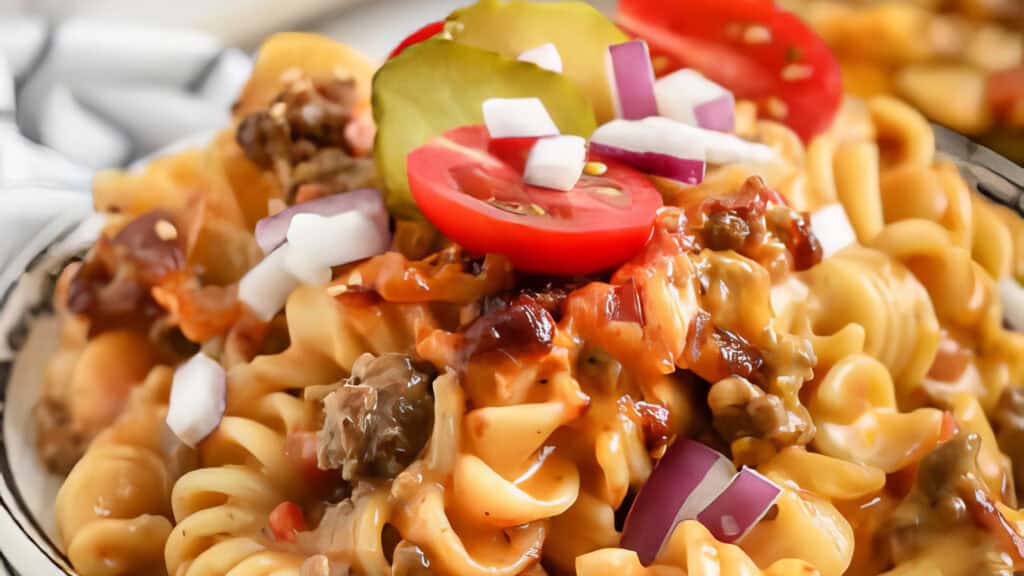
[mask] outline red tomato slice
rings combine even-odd
[[[504,138],[490,139],[488,146],[488,152],[493,155],[498,159],[510,165],[510,167],[518,172],[522,173],[528,160],[529,152],[539,139],[538,137],[520,137],[518,138]]]
[[[805,141],[828,128],[840,106],[842,95],[840,67],[824,41],[796,16],[777,7],[772,0],[620,0],[618,11],[618,24],[648,42],[657,74],[662,75],[683,67],[693,68],[733,91],[737,96],[754,100],[763,116],[782,121],[796,131]]]
[[[299,506],[294,503],[286,501],[280,504],[270,513],[269,520],[269,526],[276,539],[280,541],[285,541],[294,542],[296,532],[306,531],[307,526],[303,511]]]
[[[438,21],[429,23],[411,34],[390,52],[388,59],[394,58],[410,46],[420,43],[442,32],[445,25],[445,21]]]
[[[644,175],[626,166],[602,159],[609,169],[601,176],[583,176],[574,189],[566,193],[525,185],[519,172],[488,151],[490,141],[485,126],[470,126],[453,130],[413,151],[408,157],[408,175],[412,195],[422,212],[441,232],[474,254],[499,253],[507,256],[519,271],[564,275],[584,274],[608,269],[627,260],[643,247],[650,237],[656,211],[662,204],[661,195]]]

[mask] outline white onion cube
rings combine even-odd
[[[856,242],[856,235],[842,205],[837,202],[824,207],[812,213],[810,217],[812,233],[817,237],[822,248],[824,258],[829,257],[844,248]]]
[[[548,113],[542,101],[538,98],[492,98],[483,102],[482,109],[485,123],[489,134],[491,138],[510,138],[554,136],[560,133],[556,125]]]
[[[535,64],[540,67],[547,70],[558,73],[563,73],[563,65],[561,57],[556,46],[552,43],[547,43],[532,49],[525,51],[519,55],[518,60]]]
[[[1003,308],[1003,317],[1011,328],[1016,331],[1024,331],[1024,287],[1014,278],[1007,278],[999,282],[999,290]]]
[[[575,186],[583,171],[586,160],[586,142],[582,137],[562,135],[538,140],[529,153],[524,172],[524,181],[529,185],[569,192]]]
[[[386,251],[390,242],[389,232],[374,218],[360,211],[351,211],[327,217],[312,213],[297,214],[292,218],[287,234],[289,249],[284,262],[285,268],[303,283],[315,285],[326,284],[331,278],[330,268],[364,259]]]
[[[725,132],[733,132],[735,125],[735,101],[732,93],[694,70],[682,69],[662,78],[655,83],[655,93],[659,115],[693,126]]]
[[[263,321],[269,321],[282,309],[289,295],[299,285],[299,281],[285,268],[284,263],[290,246],[286,243],[269,254],[259,263],[251,269],[240,281],[238,291],[238,299],[244,303]]]
[[[198,353],[176,369],[173,377],[166,422],[171,431],[184,443],[191,447],[195,447],[219,426],[225,410],[226,402],[226,374],[223,368],[215,361],[202,353]]]

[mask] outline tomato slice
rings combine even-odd
[[[671,2],[663,0],[620,0],[617,20],[621,26],[648,42],[657,74],[663,75],[683,67],[693,68],[733,91],[737,96],[754,100],[763,116],[782,121],[793,129],[806,141],[830,126],[841,104],[842,86],[839,65],[824,41],[796,16],[780,8],[771,0],[692,0]]]
[[[490,152],[490,140],[485,126],[470,126],[454,129],[413,151],[408,158],[408,175],[412,196],[427,219],[449,238],[476,254],[497,253],[507,256],[516,269],[527,272],[566,275],[584,274],[608,269],[627,260],[643,247],[651,234],[656,211],[662,204],[661,195],[644,175],[624,165],[595,157],[608,167],[602,176],[583,175],[574,189],[568,192],[553,191],[523,184],[521,172]]]
[[[406,48],[424,41],[444,31],[445,21],[441,20],[427,24],[411,34],[392,50],[388,57],[389,60],[401,54]]]

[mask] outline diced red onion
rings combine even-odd
[[[563,73],[563,62],[556,46],[552,43],[547,43],[532,49],[525,51],[519,55],[518,60],[535,64],[540,67],[547,70],[558,73]]]
[[[569,191],[576,185],[583,171],[586,160],[586,141],[578,136],[564,135],[539,139],[530,150],[524,170],[524,182],[530,185],[562,191]]]
[[[554,136],[560,134],[557,126],[551,118],[541,100],[535,98],[493,98],[483,101],[482,110],[486,127],[491,138],[513,138]]]
[[[856,241],[856,235],[843,206],[839,203],[832,203],[812,213],[810,217],[811,231],[818,239],[823,251],[823,257],[827,258]]]
[[[259,263],[247,272],[239,283],[238,298],[244,303],[263,321],[269,321],[282,309],[289,295],[300,283],[284,266],[285,259],[290,246],[286,243],[269,254]]]
[[[390,244],[390,234],[388,228],[360,211],[356,210],[325,217],[310,213],[297,214],[293,217],[287,233],[288,247],[284,261],[284,267],[301,281],[310,284],[323,284],[330,280],[330,268],[364,259],[385,252]]]
[[[649,564],[654,560],[678,523],[683,520],[694,519],[724,490],[735,473],[732,463],[720,453],[701,443],[687,439],[680,439],[670,446],[638,494],[626,519],[620,543],[622,547],[636,551],[642,563]]]
[[[708,529],[721,542],[734,543],[743,538],[764,516],[772,507],[781,493],[781,488],[773,482],[753,469],[744,467],[721,493],[697,515],[696,519]]]
[[[1003,316],[1009,327],[1015,331],[1024,332],[1024,289],[1016,279],[1011,277],[1000,281],[999,286],[999,290],[1003,308]]]
[[[699,160],[680,158],[664,154],[645,152],[636,152],[629,150],[601,144],[592,143],[590,149],[595,154],[630,165],[645,173],[674,180],[682,183],[692,185],[699,184],[703,179],[705,171],[705,163]]]
[[[171,431],[184,443],[191,447],[195,447],[219,426],[225,410],[226,402],[226,375],[224,369],[217,362],[200,352],[177,368],[173,376],[166,422]]]
[[[590,150],[594,153],[628,164],[644,172],[692,185],[702,182],[705,171],[705,151],[700,141],[687,131],[672,130],[665,126],[651,127],[648,120],[639,121],[615,120],[598,128],[591,137]],[[671,123],[685,129],[690,127],[676,123]]]
[[[284,242],[292,219],[296,214],[309,213],[318,214],[322,216],[331,216],[351,210],[360,210],[378,220],[382,220],[387,224],[388,214],[381,193],[373,189],[361,189],[340,194],[336,194],[297,204],[258,221],[255,228],[255,239],[265,254],[269,254]]]
[[[659,114],[655,93],[655,78],[648,47],[645,41],[635,40],[625,43],[609,46],[606,56],[606,71],[617,115],[621,118],[629,120],[638,120]]]
[[[658,80],[654,87],[659,114],[667,118],[693,126],[723,132],[733,132],[735,128],[735,100],[732,93],[693,70],[685,69],[675,72]]]

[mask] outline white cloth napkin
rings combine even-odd
[[[224,48],[215,37],[197,31],[86,19],[70,19],[53,28],[39,18],[22,17],[0,19],[0,270],[45,226],[71,207],[68,202],[77,196],[87,201],[94,170],[122,166],[181,140],[208,133],[228,123],[230,107],[251,70],[251,57],[236,48]]]

